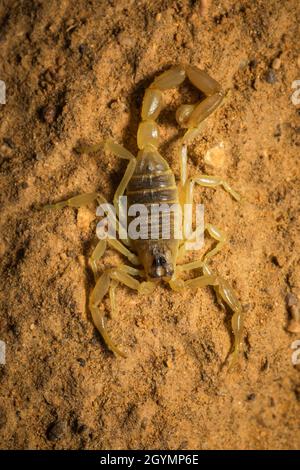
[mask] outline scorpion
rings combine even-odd
[[[240,196],[226,181],[221,178],[204,174],[188,177],[187,166],[187,147],[201,132],[204,126],[204,122],[222,103],[225,95],[218,82],[205,71],[190,65],[177,65],[158,75],[146,90],[142,103],[141,118],[137,133],[138,152],[137,157],[120,145],[109,139],[99,144],[81,146],[80,152],[92,153],[103,150],[128,161],[127,168],[115,192],[113,201],[116,212],[116,217],[120,219],[122,208],[119,202],[121,196],[126,194],[129,204],[141,203],[149,207],[155,204],[166,203],[192,204],[195,185],[210,188],[221,187],[236,200],[240,201]],[[115,290],[120,283],[142,294],[150,294],[159,281],[163,281],[176,291],[212,286],[215,292],[218,303],[223,307],[227,306],[233,312],[231,322],[234,339],[231,356],[231,364],[235,363],[239,355],[242,343],[243,313],[241,305],[228,281],[213,272],[207,261],[221,250],[226,240],[225,234],[216,226],[206,223],[203,230],[213,239],[215,245],[202,259],[182,264],[176,263],[186,255],[186,240],[177,240],[172,231],[169,239],[131,239],[121,240],[119,236],[114,239],[100,239],[88,260],[95,277],[95,285],[89,297],[89,307],[93,321],[110,351],[117,355],[127,357],[112,340],[106,328],[104,309],[100,309],[103,298],[109,293],[112,314],[117,311],[117,306]],[[206,97],[195,104],[181,104],[176,112],[176,121],[185,131],[180,141],[178,155],[180,162],[180,183],[176,186],[174,174],[166,160],[158,153],[159,129],[156,121],[163,107],[163,92],[181,85],[186,78]],[[106,199],[98,192],[77,195],[64,201],[45,206],[48,209],[58,209],[66,206],[79,208],[92,202],[105,203]],[[117,267],[107,268],[100,276],[97,265],[108,245],[126,257],[130,264],[122,264]],[[179,273],[202,269],[201,275],[187,280],[180,279]]]

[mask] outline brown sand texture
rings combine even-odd
[[[0,191],[1,205],[0,240],[0,351],[0,448],[9,449],[295,449],[300,447],[300,358],[295,341],[300,341],[299,314],[300,285],[299,238],[299,171],[300,98],[295,81],[300,79],[299,25],[300,9],[298,0],[193,1],[71,0],[1,0],[0,5],[0,79],[6,84],[6,104],[0,104]],[[229,242],[212,261],[213,269],[229,281],[235,289],[245,312],[243,351],[238,365],[231,371],[224,365],[232,344],[230,312],[221,309],[211,288],[175,292],[161,283],[150,296],[141,296],[121,285],[117,290],[118,314],[110,319],[108,298],[102,303],[107,313],[107,327],[114,341],[128,354],[126,359],[111,355],[94,326],[86,303],[95,282],[86,262],[95,245],[95,207],[45,212],[39,208],[83,192],[100,191],[110,202],[127,165],[109,153],[77,154],[78,142],[96,143],[110,137],[137,155],[136,135],[144,91],[156,75],[178,63],[193,64],[207,71],[220,82],[227,95],[226,103],[209,118],[205,129],[189,148],[189,175],[204,173],[221,176],[245,197],[240,205],[221,189],[196,189],[195,202],[204,203],[206,220],[225,230]],[[165,107],[158,120],[161,131],[160,150],[179,178],[177,107],[182,103],[198,101],[200,94],[186,82],[177,90],[165,91]],[[99,263],[100,272],[125,260],[110,248]],[[202,254],[211,246],[208,238]]]

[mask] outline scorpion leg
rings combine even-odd
[[[120,183],[119,184],[113,198],[114,206],[119,219],[126,220],[127,215],[125,210],[119,203],[119,198],[124,194],[126,187],[134,172],[136,164],[136,160],[134,155],[122,146],[114,142],[110,139],[109,139],[97,144],[85,146],[80,147],[79,151],[82,152],[92,153],[104,149],[104,151],[113,153],[116,156],[122,159],[125,159],[129,161],[128,165]],[[124,242],[127,246],[129,244],[128,240],[124,238]]]
[[[66,207],[79,208],[88,204],[96,200],[100,203],[106,202],[105,198],[101,194],[97,193],[86,193],[84,194],[78,195],[66,200],[58,202],[59,203],[44,206],[44,209],[60,209]],[[93,271],[95,279],[97,275],[97,262],[102,256],[106,248],[106,240],[100,240],[97,245],[92,254],[89,260],[89,263]],[[124,255],[134,264],[139,264],[137,257],[126,248],[120,241],[113,239],[108,239],[107,242],[112,246],[118,251]],[[111,211],[109,216],[113,218],[116,226],[117,226],[117,221],[115,215]]]
[[[107,245],[107,244],[106,240],[100,240],[97,244],[91,255],[89,259],[89,264],[93,271],[95,280],[97,279],[98,270],[97,267],[97,262],[103,255],[106,249]]]
[[[99,193],[95,192],[90,193],[85,193],[77,195],[66,200],[60,201],[56,203],[43,206],[43,210],[47,210],[60,209],[66,207],[76,208],[80,208],[85,206],[95,201],[99,204],[108,204],[106,199]],[[111,209],[108,216],[111,217],[112,221],[117,228],[118,225],[117,220],[114,213]]]
[[[232,329],[234,337],[234,342],[233,351],[231,355],[230,364],[230,368],[234,365],[238,359],[242,346],[242,336],[244,321],[244,315],[241,304],[237,298],[236,293],[230,285],[223,277],[217,276],[218,284],[214,287],[217,297],[219,303],[223,305],[223,302],[230,308],[233,313],[231,320]],[[204,264],[203,272],[210,275],[212,274],[210,269]]]
[[[129,161],[126,170],[118,187],[117,188],[113,198],[114,205],[118,217],[120,225],[124,228],[122,222],[127,220],[127,215],[126,210],[120,203],[120,199],[123,195],[128,184],[134,172],[136,164],[136,159],[133,154],[119,144],[115,143],[111,140],[107,140],[104,145],[106,151],[109,151],[120,158],[125,159]],[[133,264],[138,264],[136,257],[128,251],[127,249],[128,253],[124,255],[127,256],[129,260],[133,262]],[[114,241],[117,246],[114,247],[122,252],[121,249],[121,243],[116,240],[111,240],[111,242]],[[127,238],[122,238],[123,243],[128,246],[130,244]]]
[[[204,228],[209,234],[214,239],[217,241],[217,245],[205,255],[204,259],[195,261],[179,266],[177,266],[176,271],[179,272],[202,268],[204,275],[187,281],[174,278],[170,283],[171,287],[176,290],[179,290],[185,287],[193,288],[202,287],[209,285],[213,287],[216,293],[217,299],[220,304],[223,305],[223,301],[233,312],[232,321],[232,327],[234,335],[234,350],[231,359],[230,367],[234,364],[238,358],[241,346],[243,325],[243,315],[242,308],[238,300],[234,291],[227,281],[221,277],[213,274],[211,270],[206,263],[206,261],[220,251],[226,241],[225,235],[216,227],[210,224],[206,224]],[[187,202],[192,203],[193,199],[193,186],[188,193],[186,191],[186,198]],[[184,255],[185,251],[185,245],[183,244],[180,248],[180,255]]]
[[[99,193],[94,192],[92,193],[84,193],[73,197],[66,200],[61,201],[57,203],[43,206],[43,210],[60,209],[66,207],[78,208],[83,207],[97,200],[98,204],[104,204],[108,205],[106,199]],[[109,210],[109,214],[108,215],[111,220],[113,225],[118,229],[118,222],[115,214],[113,210]]]
[[[118,240],[114,239],[109,239],[105,240],[100,240],[96,246],[90,258],[89,259],[89,263],[94,273],[95,280],[97,276],[97,263],[104,253],[108,244],[112,247],[117,251],[127,257],[130,262],[135,265],[139,265],[140,263],[138,257],[133,253],[125,246]]]
[[[110,275],[112,279],[114,279],[130,288],[136,290],[141,294],[147,294],[153,291],[155,287],[155,283],[150,281],[146,281],[140,282],[133,277],[133,273],[132,269],[136,269],[125,265],[118,268],[112,269]],[[141,273],[141,270],[135,270],[136,273]]]
[[[198,260],[185,264],[178,266],[176,270],[183,271],[189,271],[194,269],[203,268],[203,272],[207,275],[212,275],[211,269],[207,267],[206,261],[218,253],[226,242],[226,236],[216,227],[210,224],[206,224],[205,229],[213,239],[217,241],[217,245],[204,256],[203,260]],[[215,289],[218,302],[222,307],[223,305],[222,298],[220,297],[218,289]]]
[[[236,191],[232,189],[228,183],[222,179],[212,176],[202,175],[198,177],[193,177],[188,179],[183,189],[183,199],[186,204],[193,204],[194,192],[194,187],[195,183],[201,186],[210,187],[214,188],[218,186],[222,186],[233,198],[239,201],[241,197]],[[214,238],[219,242],[212,253],[206,255],[206,258],[212,256],[221,249],[224,244],[226,240],[225,236],[218,228],[208,224],[203,228],[208,231],[210,235]],[[184,232],[186,235],[189,231],[189,220],[184,219]],[[179,252],[180,257],[183,257],[185,253],[185,243],[184,243]]]
[[[108,244],[112,246],[113,248],[122,254],[126,257],[127,257],[130,262],[135,265],[139,265],[140,263],[138,257],[133,253],[118,240],[113,238],[111,239],[107,239]]]
[[[209,233],[211,237],[217,241],[217,245],[204,256],[203,260],[197,260],[181,265],[176,266],[176,272],[190,271],[196,269],[202,268],[204,273],[207,275],[213,275],[211,271],[208,267],[206,263],[207,260],[219,252],[225,243],[226,239],[225,235],[217,228],[208,223],[205,228]],[[222,298],[220,296],[218,288],[215,289],[218,303],[223,306]],[[180,255],[183,256],[186,252],[184,243],[181,248]]]
[[[115,295],[116,288],[119,284],[119,281],[113,279],[112,278],[111,283],[109,290],[109,294],[112,312],[113,315],[117,313],[117,309],[116,294]],[[139,276],[144,276],[144,273],[145,274],[143,270],[139,270],[130,266],[125,265],[121,265],[118,269],[134,276],[138,275]]]
[[[217,227],[210,224],[206,224],[204,228],[214,240],[218,241],[217,242],[216,246],[211,250],[204,256],[203,261],[197,261],[182,265],[178,266],[179,271],[188,270],[195,269],[200,267],[204,264],[206,260],[210,258],[219,252],[222,248],[226,242],[226,235],[219,229]],[[178,253],[178,259],[183,258],[186,252],[185,243],[180,246]],[[193,266],[196,262],[195,267]]]
[[[124,193],[128,183],[133,175],[136,164],[136,159],[134,155],[126,149],[119,144],[115,143],[111,140],[107,140],[104,145],[105,150],[112,152],[116,156],[122,159],[125,159],[129,161],[128,165],[120,183],[119,184],[113,198],[114,204],[116,210],[118,215],[120,216],[120,212],[119,199]],[[122,213],[122,216],[127,216],[127,214]]]
[[[91,312],[94,324],[100,333],[108,348],[117,355],[121,355],[122,357],[126,357],[124,353],[114,344],[106,329],[105,322],[105,313],[99,309],[101,303],[105,295],[109,292],[113,314],[116,313],[117,305],[115,295],[115,289],[119,283],[123,284],[143,294],[151,292],[155,288],[155,284],[151,282],[140,282],[133,277],[136,275],[144,275],[143,271],[124,265],[122,265],[117,268],[108,269],[98,279],[89,299],[89,308]]]
[[[216,186],[221,185],[236,199],[239,200],[240,197],[238,193],[235,191],[224,181],[214,177],[209,177],[206,175],[202,175],[201,177],[193,178],[189,178],[186,183],[184,188],[183,195],[183,199],[186,204],[193,204],[194,192],[194,184],[196,183],[203,186],[208,186],[212,187],[212,181]],[[214,226],[210,224],[206,224],[204,228],[210,235],[213,238],[218,242],[214,249],[205,256],[204,260],[205,260],[213,256],[220,250],[226,241],[226,236],[221,230]],[[184,242],[180,247],[178,257],[183,258],[186,252],[186,247]],[[184,219],[184,232],[186,235],[189,231],[189,220]]]
[[[56,203],[43,206],[43,210],[54,209],[60,209],[65,207],[80,208],[85,206],[95,201],[96,201],[100,204],[105,203],[103,204],[108,204],[107,200],[101,194],[96,192],[90,193],[85,193],[74,196],[66,200],[60,201]],[[117,220],[115,216],[111,210],[109,215],[117,226]]]
[[[106,240],[100,240],[96,246],[90,258],[89,259],[89,263],[93,271],[95,278],[97,277],[97,262],[103,255],[105,251],[107,243],[125,256],[134,264],[139,264],[138,258],[125,246],[119,241],[114,239],[108,239]],[[87,193],[78,195],[66,200],[53,204],[44,206],[44,209],[60,209],[66,207],[79,208],[88,204],[96,200],[100,203],[106,202],[105,198],[101,194],[97,193]],[[114,214],[111,211],[110,217],[114,218],[115,226],[117,226],[117,221]]]
[[[118,312],[116,298],[116,289],[119,283],[115,280],[111,280],[111,283],[109,289],[109,296],[112,314],[112,316],[115,316]]]
[[[244,316],[240,302],[238,300],[234,291],[227,281],[218,275],[213,275],[210,270],[204,264],[204,275],[195,278],[190,280],[184,281],[180,279],[174,279],[170,281],[170,287],[174,290],[181,290],[185,288],[191,288],[193,289],[208,286],[213,286],[218,295],[230,309],[233,313],[231,321],[234,338],[233,354],[231,354],[230,367],[234,365],[238,359],[241,348]]]
[[[118,214],[119,204],[119,197],[123,195],[127,185],[134,171],[136,163],[136,160],[134,155],[122,146],[114,142],[110,138],[98,144],[82,146],[79,149],[80,152],[84,152],[91,153],[96,152],[102,149],[105,151],[110,152],[122,159],[129,160],[129,163],[121,181],[115,193],[114,198],[114,204]]]
[[[207,253],[204,257],[204,262],[208,259],[212,257],[220,251],[226,242],[226,237],[224,233],[221,230],[214,226],[210,224],[205,224],[205,229],[213,239],[217,241],[217,243],[215,247]]]
[[[99,196],[99,194],[94,192],[95,193],[86,193],[78,195],[63,201],[58,202],[58,203],[47,205],[46,205],[42,208],[46,210],[49,209],[60,209],[66,207],[79,208],[97,200]]]
[[[214,176],[204,175],[200,175],[197,177],[193,177],[188,180],[187,184],[188,188],[187,189],[188,196],[187,196],[189,200],[192,200],[193,196],[194,185],[195,183],[199,185],[204,187],[215,188],[219,186],[223,187],[223,189],[231,195],[235,200],[240,201],[241,197],[226,181],[221,178]]]
[[[104,297],[107,293],[109,291],[111,280],[109,273],[109,271],[105,271],[99,278],[91,294],[89,301],[89,307],[92,317],[94,324],[98,330],[108,348],[109,349],[116,354],[125,357],[125,354],[121,351],[115,346],[106,330],[105,321],[105,312],[100,310],[99,307]]]
[[[185,264],[176,266],[176,270],[177,272],[188,271],[196,269],[203,268],[204,264],[204,261],[202,260],[196,260]]]
[[[190,262],[176,267],[177,272],[188,271],[196,269],[203,268],[203,272],[207,275],[212,275],[211,269],[207,267],[206,261],[213,256],[218,253],[226,242],[226,236],[216,227],[210,224],[206,224],[205,229],[213,239],[215,239],[217,242],[216,246],[205,255],[203,259]],[[218,302],[221,306],[224,306],[218,290],[216,290],[216,294]]]

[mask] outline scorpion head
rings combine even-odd
[[[172,276],[174,272],[174,268],[172,260],[171,251],[158,246],[154,246],[153,250],[150,251],[147,266],[145,266],[148,275],[150,279],[157,280],[163,279],[168,281]]]

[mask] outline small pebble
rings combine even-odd
[[[291,307],[298,304],[298,298],[292,293],[288,293],[286,297],[286,301],[287,307]]]
[[[58,57],[56,61],[57,65],[60,67],[65,64],[66,59],[65,58],[63,55],[62,55],[58,56]]]
[[[286,297],[286,305],[290,316],[289,321],[287,326],[287,330],[291,333],[300,333],[300,306],[299,299],[292,293],[288,293]]]
[[[255,69],[257,67],[258,61],[255,59],[251,59],[249,62],[249,68],[251,69]]]
[[[259,369],[263,372],[267,372],[268,371],[270,367],[268,359],[266,358],[263,362],[261,366],[261,369]]]
[[[210,165],[214,167],[220,168],[224,165],[226,157],[226,154],[223,141],[217,145],[208,150],[205,155],[204,158],[205,163]]]
[[[0,340],[0,365],[5,365],[6,363],[6,343],[4,341]]]
[[[141,422],[141,426],[140,424],[141,429],[144,429],[142,430],[146,429],[148,423],[148,419],[145,417],[144,417]]]
[[[282,268],[284,265],[286,260],[283,254],[279,253],[275,255],[272,255],[271,257],[271,261],[274,266]]]
[[[256,397],[255,393],[251,393],[249,394],[248,394],[246,398],[247,398],[247,401],[253,401],[257,398]]]
[[[44,76],[44,80],[45,78],[46,82],[51,83],[53,82],[54,75],[55,75],[53,71],[53,70],[48,69],[45,73]]]
[[[290,333],[300,334],[300,322],[293,319],[291,319],[289,323],[287,328]],[[299,308],[298,310],[298,315],[299,313]]]
[[[200,16],[205,17],[208,15],[209,8],[210,6],[211,0],[201,0],[200,2],[200,6],[199,10]]]
[[[45,158],[43,154],[36,152],[33,154],[33,158],[37,161],[41,161]]]
[[[81,367],[84,367],[86,363],[86,361],[82,358],[77,358],[77,360]]]
[[[47,429],[46,434],[47,439],[51,441],[55,441],[60,439],[63,435],[65,430],[65,422],[63,421],[58,420],[51,423],[50,424]]]
[[[118,109],[119,103],[118,105],[118,100],[114,99],[113,99],[108,103],[108,107],[113,110],[114,110]]]
[[[56,107],[52,105],[47,105],[42,109],[41,114],[44,121],[45,122],[48,124],[52,124],[55,120],[56,116]]]
[[[88,50],[88,46],[84,43],[83,43],[79,45],[78,49],[80,54],[82,55],[86,54],[86,53]]]
[[[281,62],[280,58],[275,58],[272,63],[272,68],[275,70],[279,70],[279,69],[281,66]]]
[[[239,64],[239,69],[242,70],[246,69],[246,68],[249,64],[249,63],[248,59],[242,59]]]
[[[91,211],[84,207],[82,207],[78,209],[77,218],[77,223],[80,230],[87,232],[89,229],[91,223],[94,219],[94,215]]]
[[[120,32],[118,36],[118,40],[120,45],[126,47],[133,47],[133,46],[135,42],[133,38],[130,34],[128,34],[125,32]]]
[[[300,69],[300,55],[297,60],[297,65]]]
[[[273,69],[269,69],[266,73],[265,76],[265,80],[270,84],[274,84],[277,80],[276,75]]]
[[[63,68],[64,67],[60,67],[57,71],[57,76],[60,77],[60,78],[64,76],[65,72]]]

